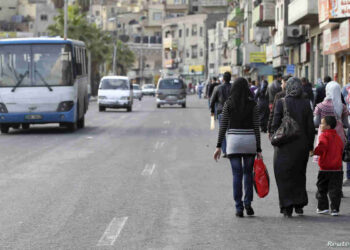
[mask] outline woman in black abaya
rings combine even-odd
[[[259,112],[259,119],[261,131],[265,133],[267,132],[267,127],[269,116],[270,111],[269,108],[269,101],[267,92],[268,82],[265,80],[263,80],[261,85],[257,91],[256,96],[255,94],[255,99],[257,103]]]
[[[308,204],[308,198],[306,188],[306,170],[309,157],[309,152],[313,150],[313,147],[315,132],[313,121],[313,116],[309,101],[308,99],[303,98],[302,85],[300,79],[294,77],[287,80],[286,95],[285,99],[290,116],[299,124],[301,131],[301,135],[297,138],[283,145],[274,148],[274,170],[279,196],[279,200],[281,211],[285,217],[291,217],[294,209],[297,214],[303,214],[303,207]],[[283,116],[283,107],[282,98],[276,103],[272,125],[272,130],[276,131],[281,124]]]

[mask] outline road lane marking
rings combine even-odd
[[[168,131],[167,130],[163,130],[162,132],[161,130],[161,134],[168,134]]]
[[[155,150],[157,150],[158,149],[160,144],[159,145],[159,141],[158,140],[155,146]]]
[[[169,125],[170,123],[170,121],[164,121],[163,124],[165,125]]]
[[[114,245],[115,242],[122,230],[128,218],[129,217],[122,217],[118,218],[114,217],[110,223],[102,236],[99,241],[97,245],[98,246],[110,246]]]
[[[158,142],[156,143],[153,151],[154,152],[155,152],[159,149],[163,148],[163,147],[165,143],[163,142],[156,141]]]
[[[152,164],[146,164],[146,165],[144,169],[141,174],[141,175],[146,176],[148,176],[152,175],[153,172],[156,166],[155,164],[151,165]]]

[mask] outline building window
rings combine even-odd
[[[9,9],[14,10],[16,10],[16,7],[9,7]]]
[[[189,50],[186,50],[186,57],[189,58],[190,57],[190,53]]]
[[[211,63],[210,65],[209,63],[209,67],[210,69],[214,69],[215,65],[216,64]]]
[[[178,37],[181,38],[182,36],[182,30],[180,29],[178,33]]]
[[[210,46],[210,51],[213,52],[214,50],[214,43],[211,43]]]
[[[203,35],[203,27],[200,27],[200,37],[204,36]]]
[[[189,35],[189,28],[186,28],[186,37],[190,36]]]
[[[203,57],[203,49],[201,47],[200,52],[200,57]]]
[[[95,11],[95,15],[98,16],[100,16],[100,11]]]
[[[48,17],[47,15],[41,15],[40,17],[41,21],[47,21]]]
[[[192,58],[194,59],[198,57],[198,46],[197,45],[193,45],[192,47],[191,45],[192,53]]]
[[[276,10],[276,14],[277,22],[279,22],[279,9],[277,6]]]
[[[115,14],[115,9],[113,8],[111,8],[111,13],[114,14]]]
[[[197,25],[195,24],[193,25],[192,26],[192,36],[197,36]]]
[[[153,14],[153,20],[158,21],[162,19],[162,13],[160,12],[156,12],[154,13]]]

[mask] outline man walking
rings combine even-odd
[[[282,82],[282,75],[280,74],[278,74],[275,79],[273,83],[272,83],[268,89],[269,103],[269,107],[271,111],[275,98],[276,94],[282,91],[282,86],[281,88]]]
[[[219,86],[219,82],[218,84],[217,79],[216,77],[213,77],[211,81],[211,83],[209,83],[209,85],[207,94],[209,106],[210,109],[210,102],[213,92],[215,88],[215,87]]]
[[[317,88],[316,88],[315,105],[315,106],[323,101],[326,96],[326,87],[327,83],[332,81],[332,78],[330,76],[326,76],[325,78],[324,76],[324,82],[320,84],[321,85]]]
[[[231,75],[229,72],[225,72],[223,78],[224,83],[216,87],[215,88],[212,94],[210,104],[211,111],[211,115],[214,116],[215,114],[215,106],[219,122],[219,126],[220,126],[222,113],[224,105],[226,101],[230,95],[231,85],[230,83],[231,79]],[[222,143],[223,158],[224,157],[226,157],[226,143],[225,139]]]

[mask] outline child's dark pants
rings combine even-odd
[[[317,185],[318,190],[316,194],[316,198],[318,199],[318,210],[324,210],[329,209],[329,205],[328,196],[329,196],[331,210],[335,210],[339,212],[339,210],[341,199],[341,195],[343,176],[343,171],[319,171]]]

